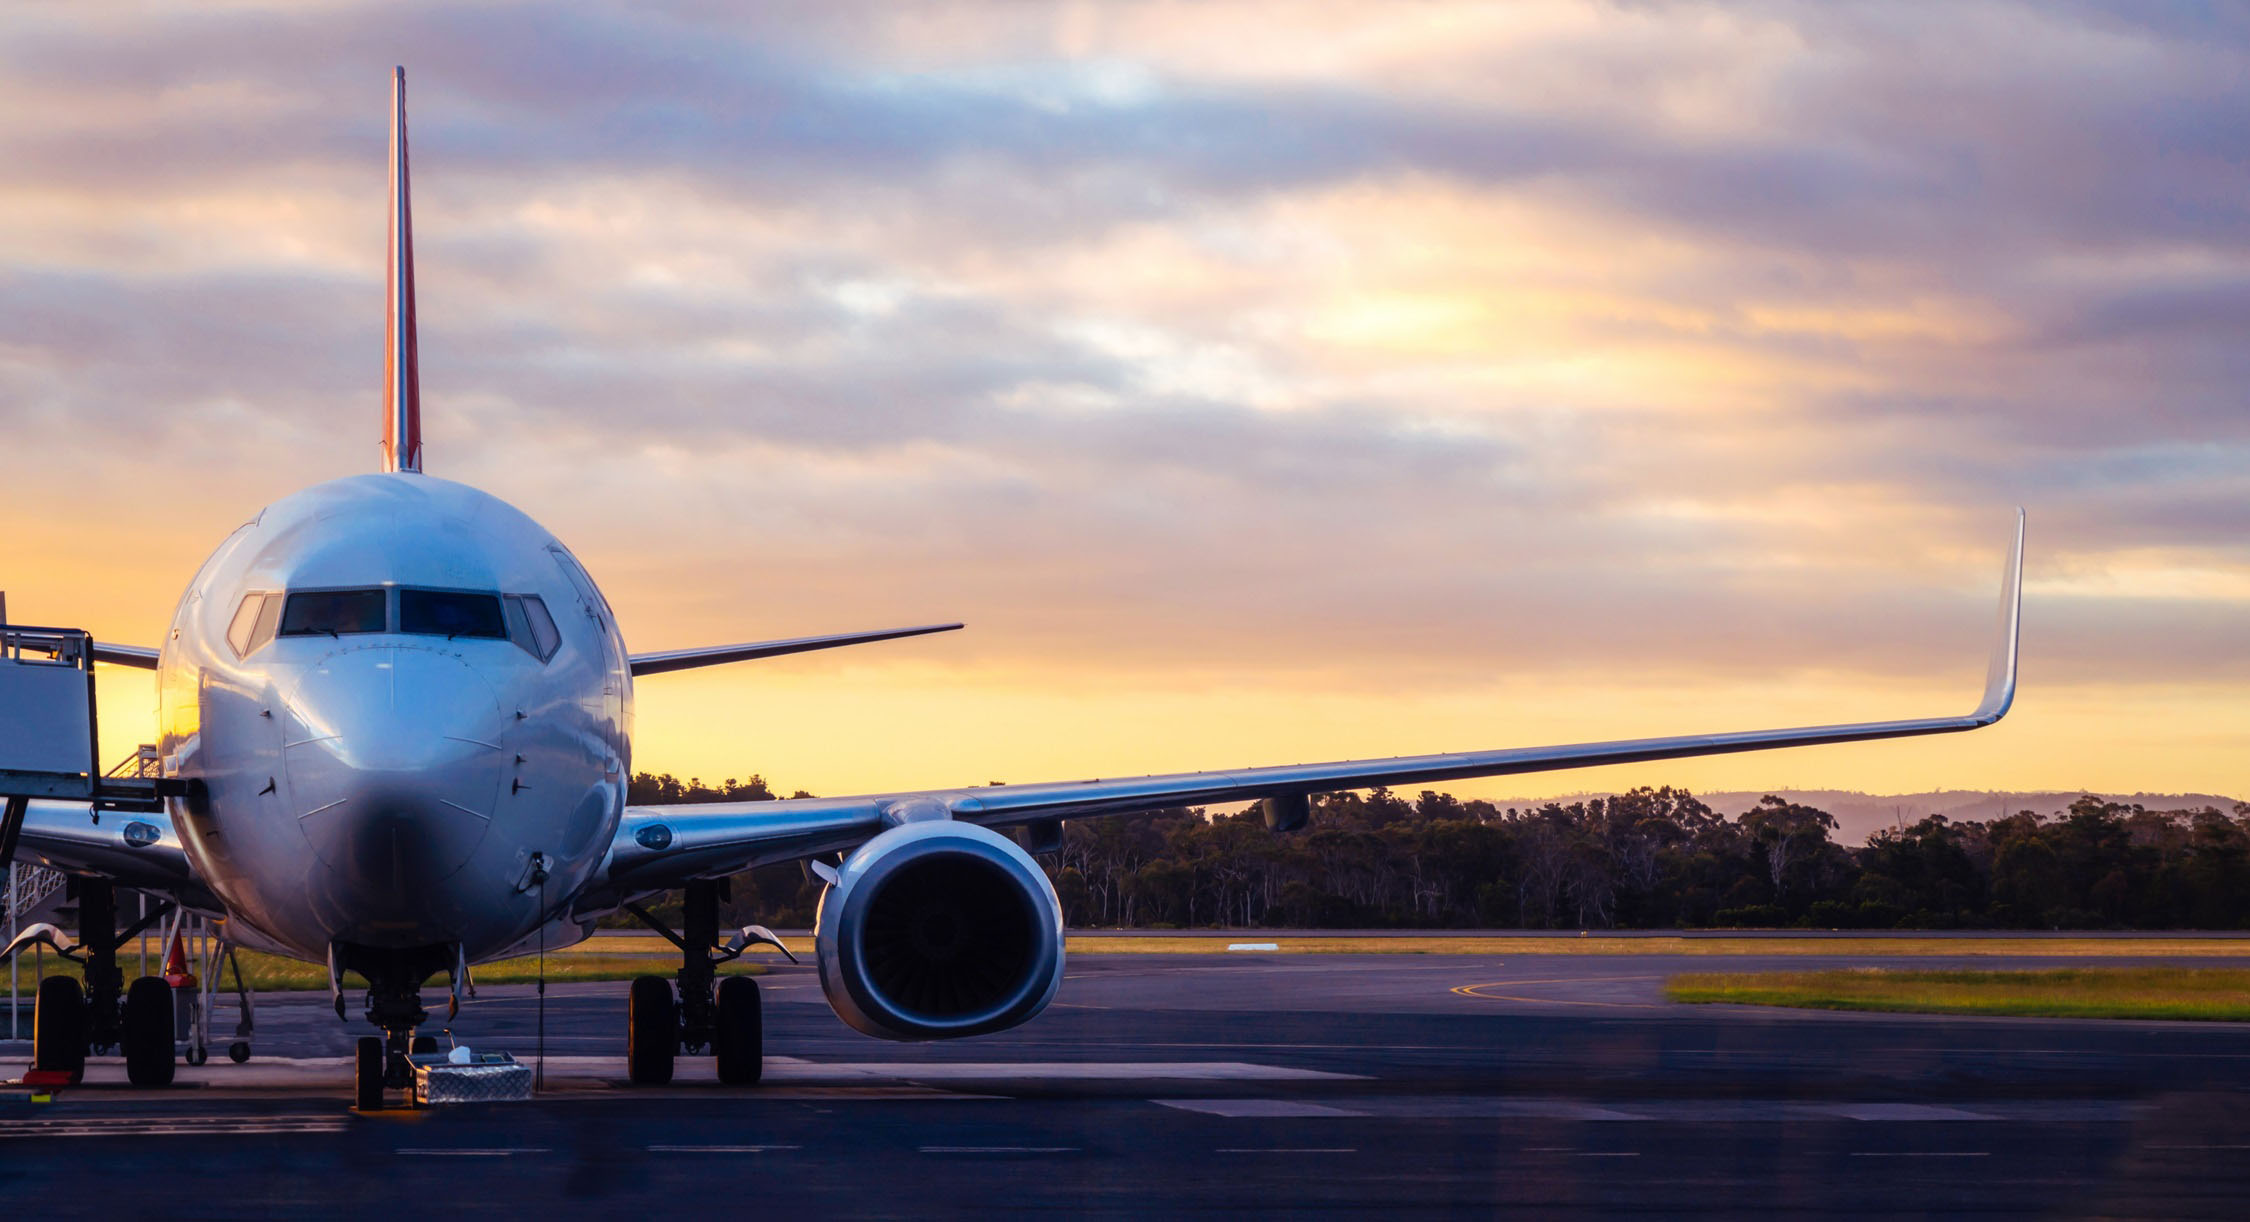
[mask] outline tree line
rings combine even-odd
[[[1255,812],[1212,815],[1190,808],[1069,822],[1060,852],[1043,859],[1071,926],[1159,928],[1453,928],[1604,929],[1741,927],[2250,929],[2250,808],[2154,811],[2086,796],[2055,817],[2023,811],[1990,821],[1954,821],[1940,815],[1878,833],[1862,848],[1837,844],[1829,813],[1771,796],[1735,816],[1718,813],[1686,791],[1667,787],[1520,810],[1425,790],[1411,801],[1388,790],[1320,795],[1302,832],[1276,836]],[[793,926],[809,925],[821,888],[794,865],[747,872],[731,880],[730,919]],[[775,796],[760,777],[713,786],[643,773],[633,778],[634,803],[766,800]]]

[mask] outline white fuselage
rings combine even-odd
[[[624,805],[630,765],[631,678],[620,632],[592,580],[553,536],[511,505],[464,485],[415,473],[358,475],[318,485],[271,505],[222,544],[188,586],[171,623],[158,668],[163,771],[190,782],[190,795],[170,802],[184,849],[201,878],[225,905],[236,939],[319,961],[336,941],[383,949],[458,944],[470,963],[501,954],[554,918],[602,865]],[[342,591],[342,602],[379,618],[258,624],[259,595]],[[483,595],[505,600],[511,639],[449,632],[427,612],[433,593],[480,610]],[[554,627],[528,644],[520,608],[536,600]],[[543,885],[529,883],[534,853],[549,869]]]

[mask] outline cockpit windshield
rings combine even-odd
[[[499,597],[493,594],[452,591],[401,589],[399,593],[400,632],[404,634],[478,638],[506,639],[508,635]]]
[[[387,595],[385,589],[373,589],[296,592],[288,595],[278,632],[282,637],[370,633],[384,632],[387,626]]]

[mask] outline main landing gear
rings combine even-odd
[[[630,1080],[637,1084],[660,1085],[672,1081],[677,1054],[713,1053],[720,1082],[732,1085],[754,1084],[762,1077],[762,1010],[757,980],[743,975],[717,979],[716,967],[736,958],[755,941],[782,946],[770,932],[758,926],[745,927],[723,947],[718,940],[718,904],[725,896],[726,880],[697,880],[687,885],[680,932],[676,932],[636,903],[624,907],[676,945],[683,952],[676,983],[655,975],[638,976],[632,983],[628,1001],[627,1058]]]
[[[129,1082],[138,1087],[163,1087],[173,1083],[176,1065],[174,1054],[175,1016],[172,989],[161,977],[141,976],[127,990],[117,959],[118,948],[171,912],[174,905],[164,903],[123,931],[117,931],[115,885],[102,879],[74,878],[70,884],[79,903],[80,932],[77,944],[68,946],[51,926],[32,927],[19,936],[10,953],[39,940],[82,965],[83,982],[66,976],[49,976],[39,982],[35,997],[33,1070],[65,1075],[72,1084],[82,1079],[87,1055],[123,1050]]]

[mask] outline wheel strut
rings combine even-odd
[[[685,888],[681,927],[678,932],[637,903],[627,902],[622,907],[677,946],[681,954],[681,965],[675,978],[680,1048],[688,1053],[701,1053],[710,1048],[717,1027],[715,990],[716,966],[739,956],[739,949],[722,949],[718,942],[718,902],[727,895],[727,879],[690,881]]]
[[[79,942],[85,953],[83,972],[87,996],[86,1030],[90,1051],[98,1056],[115,1050],[121,1041],[123,979],[116,952],[123,939],[117,936],[115,926],[116,913],[115,886],[105,879],[82,877],[75,879],[79,911]]]
[[[716,962],[713,953],[718,941],[717,907],[725,880],[696,880],[687,884],[682,911],[682,961],[677,977],[682,1050],[695,1055],[710,1049],[716,1028],[715,1011]]]

